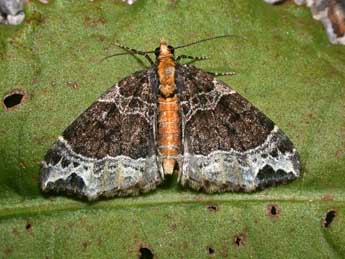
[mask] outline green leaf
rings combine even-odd
[[[148,248],[156,258],[231,258],[235,257],[272,258],[339,258],[345,255],[345,205],[345,86],[345,46],[334,46],[329,43],[321,25],[312,18],[309,10],[289,3],[273,7],[260,1],[210,1],[140,0],[131,6],[115,0],[79,1],[57,0],[46,6],[32,1],[26,8],[26,21],[18,27],[0,26],[0,97],[17,87],[28,91],[27,101],[15,110],[0,113],[0,257],[27,258],[138,258],[141,248]],[[209,195],[181,189],[174,181],[147,195],[88,203],[69,198],[42,196],[38,183],[39,162],[58,135],[102,93],[120,79],[148,65],[145,60],[141,62],[131,56],[121,56],[99,63],[103,57],[122,51],[112,44],[116,41],[140,50],[152,50],[158,46],[160,38],[165,38],[174,46],[221,34],[234,34],[242,37],[212,41],[179,50],[179,54],[212,56],[211,60],[194,64],[208,71],[237,71],[237,76],[221,78],[248,99],[272,119],[286,132],[299,150],[303,167],[303,177],[290,184],[251,194],[230,193]]]

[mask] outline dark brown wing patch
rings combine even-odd
[[[74,151],[79,154],[87,157],[100,159],[109,156],[116,157],[114,156],[124,155],[135,159],[148,156],[150,141],[154,141],[152,136],[153,130],[152,125],[148,123],[149,117],[146,118],[144,114],[133,114],[121,113],[117,104],[113,102],[97,101],[85,112],[79,117],[64,131],[63,135],[64,139],[68,141]],[[134,109],[135,104],[132,100],[128,102],[128,110]],[[151,139],[147,137],[151,135]]]

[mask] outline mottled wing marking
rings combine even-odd
[[[120,89],[117,84],[113,89],[113,91],[108,92],[99,98],[97,102],[104,103],[113,103],[116,105],[117,109],[120,114],[129,115],[139,115],[143,118],[149,123],[152,121],[153,117],[152,111],[156,108],[156,104],[144,100],[139,96],[129,96],[127,97],[121,94]],[[144,83],[142,86],[144,90],[150,87],[148,83]],[[102,114],[104,118],[107,114]]]
[[[108,197],[126,195],[133,195],[154,189],[161,183],[163,175],[157,161],[155,133],[156,129],[156,96],[157,80],[155,70],[151,69],[138,72],[122,80],[115,86],[111,88],[73,122],[48,152],[41,166],[41,187],[43,191],[64,192],[68,194],[76,194],[94,200],[101,196]]]
[[[192,66],[185,67],[177,66],[177,87],[180,95],[182,119],[183,153],[182,164],[179,177],[181,184],[197,190],[201,189],[207,192],[238,191],[250,191],[288,181],[297,178],[300,174],[300,165],[298,153],[289,139],[272,121],[245,99],[221,81],[217,81],[214,77]]]
[[[197,93],[189,98],[188,100],[181,101],[180,104],[185,112],[184,114],[186,122],[187,121],[189,121],[196,112],[204,110],[214,110],[216,107],[221,98],[225,95],[237,93],[235,91],[229,88],[224,87],[222,84],[215,84],[214,88],[211,90],[207,92],[201,92]],[[215,80],[212,82],[216,82]]]

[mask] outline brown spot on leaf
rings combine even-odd
[[[32,84],[38,84],[39,83],[39,79],[36,78],[32,80]]]
[[[13,253],[13,249],[10,247],[6,247],[4,251],[4,253],[7,257],[11,255]]]
[[[190,246],[190,243],[192,244],[196,242],[194,240],[190,242],[189,241],[188,243],[185,239],[180,246],[182,249],[180,250],[184,251],[188,250]]]
[[[341,158],[343,153],[341,149],[338,149],[335,154],[336,158]]]
[[[292,128],[296,128],[295,124],[294,124],[290,122],[288,122],[287,127],[291,129]]]
[[[174,231],[176,231],[177,227],[177,225],[178,224],[174,223],[170,225],[170,228]]]
[[[106,23],[106,19],[103,17],[95,17],[85,16],[84,19],[84,25],[88,27],[95,27],[99,25],[102,25]]]
[[[100,42],[104,42],[106,38],[104,35],[100,35],[99,34],[98,39]]]
[[[28,100],[29,97],[28,94],[25,89],[22,89],[18,88],[12,90],[6,94],[4,96],[2,102],[3,107],[5,112],[9,112],[14,110],[18,108],[24,103]]]
[[[19,233],[17,229],[15,228],[12,229],[12,234],[15,236],[19,236]]]
[[[83,249],[86,250],[89,246],[91,243],[91,242],[87,240],[87,241],[82,242]]]
[[[202,197],[199,196],[201,195],[197,195],[193,197],[193,201],[199,202],[204,200],[203,199]]]
[[[31,13],[25,20],[26,23],[29,24],[34,25],[38,25],[44,23],[45,19],[45,18],[42,14],[42,13],[35,11]]]
[[[234,236],[233,241],[234,246],[239,247],[244,246],[247,240],[247,236],[246,233],[243,232],[239,234]]]
[[[227,243],[223,243],[221,246],[220,251],[219,249],[220,258],[228,258],[228,245]]]
[[[305,113],[301,120],[301,122],[308,125],[314,121],[315,121],[316,117],[314,113],[310,112],[309,111],[306,115]]]
[[[321,197],[321,201],[333,201],[334,199],[332,195],[330,194],[325,194],[325,195]]]

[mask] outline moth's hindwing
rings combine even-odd
[[[179,176],[179,180],[182,185],[198,190],[203,190],[207,192],[242,191],[249,192],[280,183],[285,183],[300,176],[300,165],[299,156],[291,141],[274,123],[248,101],[222,82],[205,72],[192,66],[179,66],[177,68],[177,77],[176,82],[180,97],[180,103],[182,119],[182,131],[183,155]]]
[[[41,190],[46,191],[61,192],[78,195],[93,200],[102,196],[107,197],[136,194],[154,189],[163,180],[157,156],[155,139],[156,115],[156,95],[155,90],[158,84],[155,70],[151,69],[135,73],[111,88],[74,121],[63,133],[48,152],[41,166]]]

